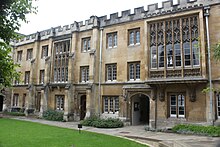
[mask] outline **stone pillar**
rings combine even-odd
[[[156,121],[157,118],[155,118],[157,111],[156,113],[157,109],[156,111],[157,107],[157,95],[156,90],[152,90],[151,92],[150,105],[150,112],[149,127],[152,128],[156,128],[156,125],[157,121],[156,123],[157,119]]]
[[[73,88],[73,86],[69,84],[67,85],[66,85],[65,89],[65,93],[64,108],[64,116],[63,118],[65,121],[69,121],[74,119],[72,113],[71,114],[71,109],[73,98],[74,93]]]
[[[49,87],[47,86],[46,86],[42,89],[41,90],[41,105],[40,112],[39,116],[42,117],[43,116],[43,112],[46,111],[47,111],[48,107],[48,97],[49,93],[48,95],[49,91]]]
[[[27,105],[25,111],[25,115],[27,116],[32,113],[33,115],[34,111],[34,106],[35,92],[35,87],[32,85],[31,85],[28,87],[27,94],[28,92],[27,97]]]
[[[88,87],[86,90],[86,114],[85,118],[87,118],[91,116],[91,95],[92,97],[91,89],[92,91],[91,87]]]

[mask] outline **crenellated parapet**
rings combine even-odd
[[[47,39],[51,37],[56,37],[69,34],[76,32],[79,32],[89,30],[94,28],[95,27],[104,27],[117,24],[144,19],[146,19],[163,15],[186,11],[194,9],[201,8],[205,6],[220,3],[220,0],[179,0],[174,5],[173,0],[163,1],[161,8],[160,6],[159,8],[157,3],[149,5],[145,8],[147,8],[145,11],[144,7],[139,7],[134,9],[134,13],[132,13],[132,15],[130,10],[126,10],[121,12],[121,16],[118,15],[118,13],[119,12],[110,14],[110,18],[108,20],[106,15],[104,16],[99,17],[95,16],[91,16],[90,19],[84,21],[76,22],[76,20],[73,24],[62,26],[63,27],[60,26],[41,31],[33,34],[28,35],[21,39],[15,42],[15,46],[17,46],[34,42],[38,40],[43,40]]]

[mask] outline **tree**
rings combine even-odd
[[[12,48],[10,44],[10,40],[18,39],[19,35],[15,32],[19,30],[20,26],[20,22],[22,22],[22,21],[27,23],[26,15],[32,13],[36,13],[36,7],[33,7],[33,5],[32,0],[0,0],[0,90],[4,87],[10,87],[12,83],[12,79],[14,79],[18,80],[19,78],[19,74],[20,73],[16,72],[16,68],[18,65],[14,63],[12,58],[11,55]]]
[[[214,57],[216,60],[220,60],[220,42],[218,43],[214,46]]]

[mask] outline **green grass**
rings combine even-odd
[[[132,141],[117,137],[105,135],[94,133],[83,131],[79,134],[78,130],[74,130],[46,125],[30,122],[16,120],[10,119],[5,119],[1,118],[0,121],[0,147],[73,147],[128,147],[142,147],[146,146]]]
[[[208,136],[216,137],[220,137],[220,127],[214,126],[202,126],[198,125],[184,124],[179,124],[172,128],[173,131],[178,133],[185,134],[203,135]]]

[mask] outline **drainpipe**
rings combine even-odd
[[[206,24],[206,30],[207,38],[208,54],[208,67],[209,71],[208,69],[209,75],[209,87],[210,91],[209,89],[210,103],[209,118],[210,123],[213,125],[214,121],[213,123],[213,104],[212,89],[212,84],[211,65],[210,49],[210,40],[209,29],[209,25],[208,20],[209,22],[208,16],[209,18],[209,12],[210,6],[206,6],[205,8],[204,6],[205,13],[204,13]]]
[[[101,111],[100,108],[101,110],[100,104],[101,106],[101,86],[102,72],[102,42],[103,28],[100,28],[100,50],[99,65],[99,84],[98,85],[99,87],[98,96],[99,94],[98,99],[98,114],[100,118]]]
[[[155,103],[155,129],[157,129],[157,98],[156,96]]]

